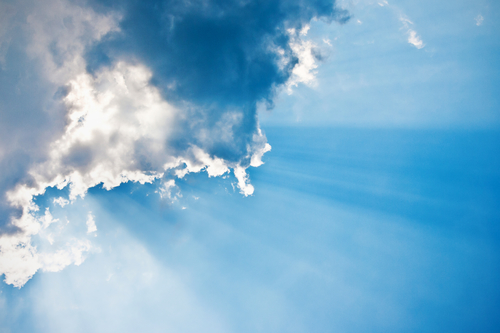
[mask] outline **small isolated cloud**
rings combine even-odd
[[[408,43],[412,44],[413,45],[418,49],[420,49],[424,47],[424,43],[414,30],[409,29],[408,32],[409,36],[408,39]]]
[[[73,264],[78,266],[84,262],[86,254],[89,252],[92,247],[90,241],[86,240],[79,240],[72,243],[68,243],[67,247],[49,255],[45,254],[40,255],[39,262],[40,260],[40,266],[43,267],[43,271],[52,272],[56,272],[60,271],[70,264]]]
[[[484,17],[483,16],[479,14],[479,16],[478,14],[475,18],[476,25],[478,26],[482,25],[483,21],[484,21]]]
[[[89,234],[97,231],[97,228],[95,222],[94,217],[92,214],[92,212],[89,212],[87,216],[86,224],[87,226],[87,233]]]
[[[403,25],[403,29],[406,30],[407,36],[408,34],[408,40],[407,38],[408,43],[414,46],[418,49],[422,49],[425,45],[421,38],[417,33],[416,31],[411,28],[411,26],[415,24],[408,18],[404,15],[401,14],[399,18]]]
[[[159,194],[161,199],[167,199],[171,201],[172,203],[180,197],[182,197],[182,196],[179,192],[179,191],[178,187],[176,193],[173,192],[176,187],[175,180],[172,179],[167,181],[163,181],[162,183],[156,192],[157,193]]]
[[[394,5],[389,6],[389,4],[387,1],[377,3],[381,6],[388,6],[398,15],[399,20],[403,26],[401,29],[405,31],[407,35],[407,39],[408,43],[412,45],[418,49],[422,49],[425,45],[418,33],[411,27],[415,24],[411,20]]]
[[[378,2],[378,5],[382,7],[387,6],[389,5],[388,1],[384,0],[380,2]]]
[[[61,197],[57,198],[54,198],[53,201],[54,204],[58,204],[61,207],[63,207],[70,203],[69,200],[67,200]]]

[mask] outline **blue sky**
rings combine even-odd
[[[496,61],[500,49],[499,40],[495,37],[499,28],[497,18],[498,4],[491,1],[442,1],[438,3],[431,1],[400,1],[381,6],[375,1],[346,2],[346,8],[350,8],[354,16],[347,26],[327,25],[320,22],[311,25],[310,35],[319,40],[329,39],[333,47],[326,52],[328,56],[318,72],[318,83],[316,87],[300,86],[292,96],[283,96],[275,110],[262,120],[274,124],[279,123],[357,127],[440,128],[495,128],[499,125],[498,102],[498,68]],[[423,42],[423,48],[417,49],[407,42],[407,29],[401,21],[402,16],[414,23],[408,26],[415,31]]]
[[[500,145],[498,4],[492,1],[420,2],[398,1],[291,1],[121,2],[53,0],[43,6],[31,1],[3,1],[0,40],[0,191],[0,275],[0,332],[29,332],[495,332],[499,324],[500,292]]]

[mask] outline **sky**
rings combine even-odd
[[[0,332],[444,332],[496,332],[500,322],[500,65],[500,4],[494,1],[471,1],[269,0],[265,1],[197,0],[110,1],[106,0],[0,0],[0,315]]]

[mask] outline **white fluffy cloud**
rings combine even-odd
[[[163,98],[159,90],[151,84],[152,73],[147,67],[139,63],[121,61],[92,74],[86,72],[84,54],[86,46],[117,29],[118,16],[104,16],[60,0],[55,0],[28,14],[27,19],[32,38],[27,50],[31,58],[39,64],[48,81],[64,87],[66,92],[63,101],[66,111],[66,125],[62,135],[51,142],[46,148],[46,155],[42,161],[31,166],[28,171],[29,181],[21,182],[7,192],[8,204],[21,210],[23,214],[10,220],[18,232],[0,234],[0,275],[4,274],[6,283],[21,287],[39,270],[58,271],[71,264],[80,265],[85,258],[85,254],[93,249],[89,236],[97,230],[93,216],[90,212],[86,221],[88,234],[76,235],[55,241],[49,225],[56,223],[64,227],[60,221],[53,219],[49,209],[41,217],[34,198],[45,193],[48,187],[64,188],[69,185],[69,199],[57,198],[52,201],[62,207],[85,196],[88,189],[100,184],[108,190],[127,182],[150,183],[164,176],[165,171],[175,168],[175,176],[182,178],[188,173],[206,171],[209,176],[220,176],[233,170],[241,193],[246,196],[252,194],[254,190],[245,171],[248,166],[260,166],[262,155],[271,149],[260,129],[253,136],[253,140],[240,160],[229,161],[210,153],[205,148],[194,143],[189,143],[186,148],[178,148],[170,139],[178,121],[185,118],[184,110],[174,106]],[[202,144],[205,137],[217,133],[218,141],[231,143],[235,134],[234,127],[242,120],[237,110],[232,110],[223,114],[211,132],[200,130],[195,141]],[[32,243],[35,236],[47,239],[51,245],[40,250]],[[175,179],[165,180],[165,195],[170,195],[170,190],[175,184]],[[306,77],[312,65],[307,62],[305,72],[296,75]]]
[[[293,28],[288,29],[287,31],[290,38],[289,46],[293,52],[293,56],[298,58],[298,63],[293,67],[291,75],[287,83],[287,90],[290,95],[292,92],[292,88],[298,86],[299,84],[314,85],[316,81],[316,70],[318,66],[316,57],[315,57],[314,53],[318,48],[316,44],[313,41],[306,39],[307,34],[310,28],[310,25],[306,25],[299,31]],[[279,48],[277,51],[282,57],[283,66],[289,63],[290,59],[284,56],[285,52]]]
[[[412,44],[414,46],[418,49],[420,49],[424,47],[424,43],[414,30],[409,29],[408,32],[409,36],[408,37],[408,43]]]
[[[306,23],[315,17],[323,16],[344,22],[348,19],[344,12],[317,4],[299,4],[306,7],[303,11],[290,13],[290,24],[269,18],[277,28],[255,34],[259,42],[252,41],[248,46],[259,49],[255,54],[244,45],[238,50],[228,49],[223,61],[207,62],[214,66],[214,72],[191,66],[201,59],[171,58],[185,65],[192,78],[183,81],[184,72],[175,74],[167,61],[158,67],[156,57],[162,57],[169,47],[178,48],[189,58],[194,49],[175,33],[154,58],[136,56],[124,42],[114,48],[104,42],[129,36],[135,42],[141,41],[134,30],[120,30],[121,15],[109,9],[100,13],[67,0],[21,0],[12,5],[0,5],[0,71],[7,67],[11,76],[0,77],[0,83],[12,90],[2,96],[12,104],[0,107],[3,113],[12,112],[4,119],[17,121],[16,126],[1,124],[0,163],[17,159],[20,167],[14,164],[0,181],[0,273],[8,283],[21,288],[38,270],[56,272],[71,264],[80,265],[89,251],[96,251],[90,238],[96,236],[97,227],[91,211],[77,222],[54,218],[49,208],[40,208],[36,201],[49,188],[68,189],[67,197],[48,198],[54,209],[62,209],[78,200],[83,200],[88,190],[98,185],[110,190],[125,182],[150,183],[158,181],[158,194],[173,201],[181,197],[176,181],[190,173],[206,172],[210,178],[233,173],[240,193],[245,196],[253,195],[254,188],[250,183],[246,168],[262,166],[262,156],[272,148],[259,127],[255,107],[257,103],[271,99],[278,85],[290,89],[300,83],[314,84],[317,65],[317,46],[306,38],[309,27]],[[262,60],[262,64],[236,73],[227,68],[240,53],[249,55],[248,64]],[[233,8],[236,12],[223,18],[233,25],[232,15],[239,11],[244,15],[253,15],[246,6],[237,4]],[[110,47],[108,60],[93,64],[100,51],[99,47]],[[261,80],[261,67],[271,69],[270,80]],[[217,55],[222,51],[207,44],[204,50],[210,55]],[[248,36],[243,33],[226,42],[238,44]],[[267,49],[268,45],[281,55],[282,63],[278,64],[275,55]],[[17,106],[30,117],[16,119]],[[187,3],[185,10],[192,10],[201,17],[205,14]],[[214,101],[204,90],[217,94],[218,86],[222,92]],[[16,51],[9,50],[10,40],[16,40]],[[247,35],[252,37],[258,29],[248,28]],[[22,90],[22,97],[8,97]],[[169,69],[159,76],[151,70],[159,71]],[[5,137],[16,144],[5,144]],[[40,118],[25,121],[33,115]],[[208,89],[212,82],[217,89]]]
[[[12,223],[22,231],[13,235],[2,235],[0,239],[1,255],[0,273],[5,274],[5,282],[21,287],[38,269],[57,271],[71,263],[79,264],[83,259],[83,253],[91,249],[90,241],[78,240],[73,246],[51,253],[39,254],[36,248],[30,245],[30,238],[51,223],[46,215],[42,221],[36,217],[38,209],[33,202],[34,197],[41,194],[49,187],[62,188],[69,185],[69,199],[73,201],[80,197],[84,197],[88,189],[101,183],[108,190],[128,181],[148,183],[162,177],[166,170],[176,168],[177,177],[184,177],[187,173],[205,170],[209,176],[219,176],[233,169],[241,192],[245,195],[252,195],[253,188],[242,165],[211,156],[201,148],[193,145],[180,154],[169,146],[169,136],[179,111],[164,100],[156,88],[148,84],[152,74],[144,66],[118,63],[113,69],[106,69],[94,77],[86,73],[81,73],[68,83],[69,94],[63,99],[68,109],[68,123],[63,136],[51,144],[47,160],[43,163],[34,166],[30,171],[34,184],[20,184],[7,194],[11,205],[23,208],[23,215]],[[261,148],[249,153],[254,166],[260,165],[263,153],[271,148],[266,144]],[[96,230],[93,218],[90,214],[87,222],[88,234]],[[67,202],[59,197],[56,202],[63,206]],[[264,140],[260,132],[255,141]],[[165,183],[174,187],[174,179]]]

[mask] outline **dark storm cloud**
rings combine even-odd
[[[346,12],[335,7],[334,1],[316,0],[309,1],[293,0],[284,1],[274,0],[240,1],[217,0],[173,1],[143,1],[135,0],[118,2],[96,0],[88,3],[95,11],[121,13],[120,31],[109,36],[86,52],[88,71],[94,72],[119,60],[137,60],[147,65],[153,72],[152,82],[159,87],[167,100],[178,103],[189,102],[195,108],[185,108],[189,114],[177,140],[178,149],[183,149],[190,144],[195,144],[206,149],[212,154],[230,161],[240,160],[257,129],[256,103],[263,100],[271,102],[275,89],[287,81],[297,60],[290,47],[287,29],[294,28],[298,30],[315,18],[344,23],[349,18]],[[195,134],[206,129],[212,133],[228,110],[241,112],[242,118],[231,130],[238,133],[231,142],[215,142],[212,136],[209,143],[199,139]],[[281,56],[276,52],[278,47],[290,61],[284,66],[280,66]],[[190,119],[200,119],[196,125]]]

